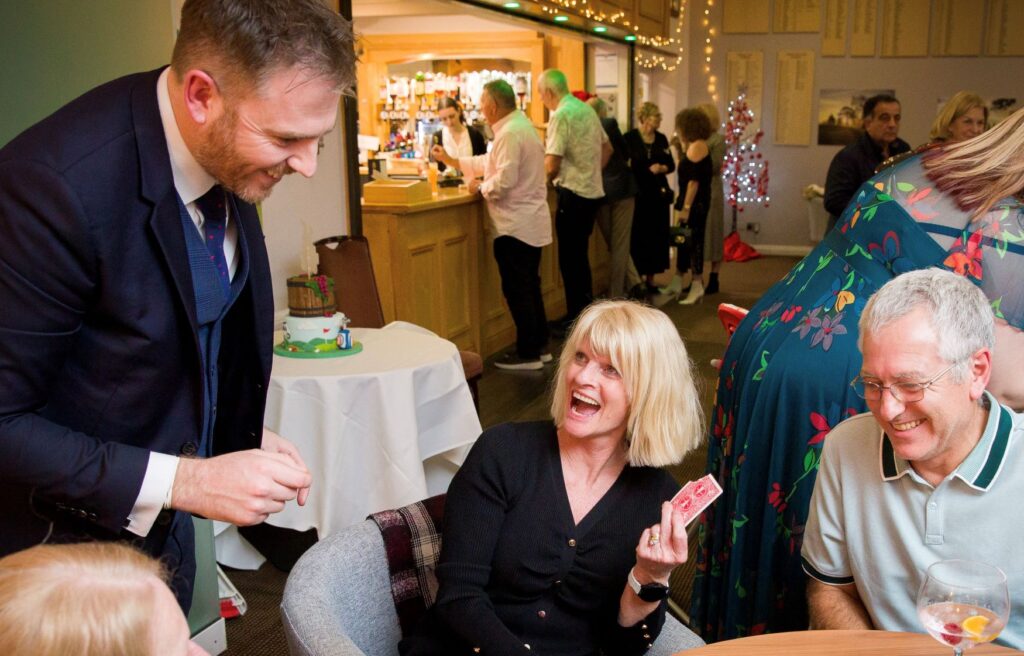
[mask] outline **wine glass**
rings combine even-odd
[[[930,566],[917,596],[917,610],[919,618],[929,634],[941,643],[953,648],[955,656],[961,656],[962,652],[978,644],[994,640],[1005,627],[1009,617],[1010,607],[1006,576],[999,568],[980,562],[958,559],[939,561]]]

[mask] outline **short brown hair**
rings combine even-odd
[[[707,115],[697,108],[688,108],[680,111],[676,117],[676,131],[679,136],[687,142],[707,139],[712,133],[711,123]]]
[[[327,7],[323,0],[186,0],[181,11],[181,26],[171,59],[172,69],[180,80],[189,69],[200,69],[215,77],[219,86],[233,88],[242,96],[259,87],[275,72],[296,67],[309,71],[314,76],[330,79],[340,92],[350,94],[355,82],[355,56],[351,23]]]

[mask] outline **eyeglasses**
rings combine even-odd
[[[871,381],[866,381],[860,374],[850,383],[856,394],[867,401],[875,402],[881,399],[884,391],[888,390],[895,400],[905,403],[911,403],[919,401],[924,397],[925,391],[929,388],[939,379],[960,363],[954,362],[927,381],[921,382],[909,382],[897,383],[887,386]]]

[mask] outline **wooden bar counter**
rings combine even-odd
[[[403,320],[423,326],[454,343],[461,349],[479,352],[485,358],[515,343],[515,330],[501,291],[497,267],[484,228],[488,220],[486,206],[479,195],[471,195],[464,188],[442,189],[430,200],[405,204],[363,202],[363,231],[369,243],[385,321]],[[541,264],[541,284],[548,319],[557,319],[565,314],[564,294],[553,243],[543,249]],[[595,227],[589,250],[596,289],[607,289],[607,250]],[[554,207],[554,197],[551,193],[548,204]]]

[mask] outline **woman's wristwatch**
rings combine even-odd
[[[660,601],[668,597],[670,592],[670,588],[663,584],[655,582],[641,585],[631,569],[628,575],[628,584],[633,591],[642,601],[649,602],[655,602]]]

